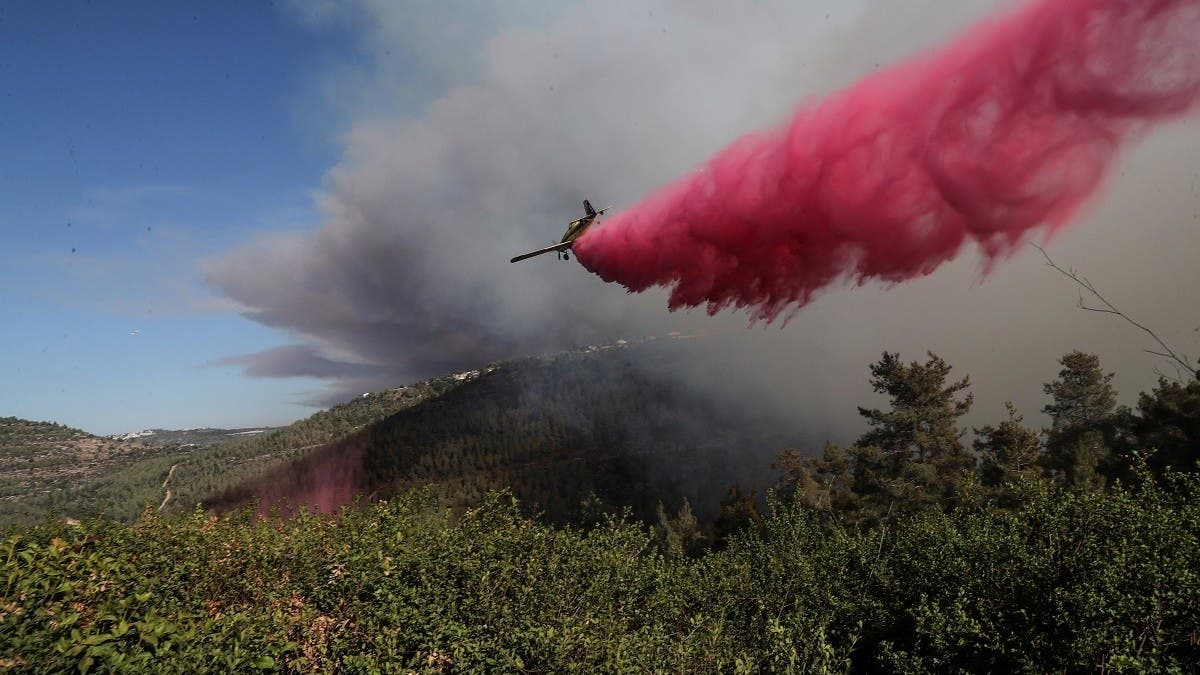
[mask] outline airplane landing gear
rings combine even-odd
[[[564,253],[562,257],[564,259],[562,260],[569,261],[570,259],[569,254]]]

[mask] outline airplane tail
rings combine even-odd
[[[583,205],[587,216],[595,216],[596,212],[587,199],[583,200]]]

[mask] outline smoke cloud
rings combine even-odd
[[[809,79],[792,72],[802,53],[820,56],[823,27],[807,10],[780,1],[742,9],[720,2],[647,4],[616,2],[558,6],[531,29],[492,17],[486,20],[500,27],[485,40],[473,41],[483,28],[461,27],[463,64],[436,68],[457,78],[418,117],[407,114],[412,92],[397,96],[398,110],[386,115],[373,95],[345,135],[345,156],[316,199],[324,220],[313,232],[269,234],[204,264],[207,281],[255,321],[287,331],[331,361],[374,366],[378,376],[370,383],[351,372],[337,379],[337,395],[479,365],[496,359],[680,328],[643,303],[633,303],[573,267],[540,260],[516,268],[507,262],[512,255],[557,240],[567,222],[582,214],[581,200],[617,205],[700,159],[737,129],[760,123],[786,110]],[[412,26],[407,5],[365,2],[350,5],[348,22],[364,24],[364,46],[375,59],[371,72],[346,79],[371,83],[388,92],[391,80],[414,81],[388,53],[401,42],[409,53],[422,25],[461,23],[465,18],[422,5]],[[241,357],[248,374],[287,374],[287,360],[268,354]],[[712,96],[712,83],[736,81],[745,71],[757,73],[741,90],[724,87],[725,97]],[[296,376],[312,373],[311,354],[293,353]],[[430,59],[445,60],[456,48],[431,43]],[[308,23],[336,11],[323,5],[322,12],[304,14]],[[847,21],[853,12],[839,11],[829,21]],[[806,38],[805,47],[790,42],[797,35]],[[269,370],[252,365],[270,358]],[[527,2],[518,17],[532,13]]]
[[[365,376],[374,372],[376,367],[333,360],[321,354],[310,345],[297,344],[278,347],[252,354],[226,357],[212,361],[209,365],[218,366],[239,366],[244,368],[246,375],[259,378],[312,377],[317,378],[343,377],[353,375]]]
[[[349,76],[339,67],[330,105],[349,107],[343,154],[316,198],[323,220],[309,231],[267,234],[203,265],[211,286],[248,318],[286,333],[308,348],[239,356],[234,364],[258,376],[321,376],[331,384],[321,403],[503,358],[638,335],[706,331],[709,340],[688,342],[691,366],[677,374],[743,402],[806,419],[808,428],[855,431],[857,405],[873,405],[866,367],[885,348],[915,359],[931,348],[973,379],[980,423],[1002,416],[1005,398],[1032,416],[1042,404],[1041,383],[1054,377],[1056,356],[1075,348],[1099,352],[1127,401],[1156,377],[1141,335],[1106,317],[1074,310],[1075,290],[1042,265],[1035,251],[1016,255],[978,284],[979,259],[970,248],[933,274],[892,288],[829,286],[789,324],[748,330],[739,313],[665,312],[669,291],[652,288],[637,296],[549,256],[510,266],[510,256],[554,242],[587,197],[596,207],[629,205],[705,160],[748,129],[766,128],[790,117],[798,102],[841,90],[880,68],[947,39],[995,9],[995,0],[817,0],[812,2],[689,0],[520,3],[520,10],[496,9],[484,26],[446,3],[358,1],[321,10],[354,15],[366,68]],[[1198,318],[1181,290],[1199,286],[1200,126],[1190,119],[1159,129],[1123,153],[1103,198],[1079,216],[1087,225],[1063,229],[1049,250],[1059,262],[1082,269],[1112,300],[1185,350],[1196,346]],[[432,79],[409,72],[419,62],[437,63]],[[456,28],[427,31],[430,22]]]
[[[809,303],[817,292],[839,279],[902,281],[925,275],[956,256],[968,240],[978,243],[988,261],[1010,254],[1033,228],[1066,224],[1096,191],[1122,145],[1143,126],[1191,109],[1200,91],[1200,3],[1193,0],[1037,0],[1006,19],[980,25],[940,52],[873,75],[826,102],[802,108],[786,126],[742,137],[695,172],[583,235],[574,250],[586,268],[637,293],[655,285],[671,287],[670,308],[706,305],[710,315],[730,305],[748,308],[753,317],[770,321],[789,309]]]

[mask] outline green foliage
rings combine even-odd
[[[1046,435],[1046,465],[1053,476],[1077,489],[1095,489],[1105,484],[1104,476],[1113,470],[1113,448],[1120,416],[1116,408],[1116,392],[1111,383],[1114,374],[1102,372],[1098,356],[1074,350],[1060,358],[1062,366],[1057,379],[1044,385],[1044,390],[1053,400],[1042,409],[1052,419],[1052,426]]]
[[[951,367],[932,352],[925,363],[913,362],[904,365],[897,354],[884,353],[881,360],[870,367],[873,389],[890,397],[891,407],[887,410],[859,408],[870,428],[857,442],[851,452],[855,465],[854,490],[860,495],[871,497],[878,509],[891,509],[896,502],[907,505],[922,499],[936,503],[952,497],[963,472],[974,467],[974,462],[961,442],[962,432],[957,425],[958,418],[968,413],[974,398],[969,393],[959,400],[958,395],[969,387],[968,377],[952,383],[947,381]]]
[[[1180,478],[1170,492],[1149,484],[1135,491],[1079,493],[1040,483],[1026,483],[1021,507],[933,510],[859,530],[832,526],[798,501],[776,502],[758,526],[732,537],[724,550],[697,557],[661,555],[653,534],[636,524],[614,519],[588,529],[559,528],[529,520],[508,494],[490,494],[480,506],[455,515],[426,490],[330,516],[299,515],[288,520],[260,519],[245,511],[219,517],[200,511],[164,520],[149,514],[133,526],[95,519],[74,527],[54,522],[13,533],[0,543],[0,665],[16,672],[589,672],[916,672],[1183,671],[1200,661],[1200,481]]]
[[[1052,427],[1041,434],[1026,427],[1012,405],[1006,404],[1007,420],[975,429],[974,456],[964,449],[956,420],[970,408],[971,396],[959,397],[969,384],[967,378],[948,384],[949,365],[931,353],[927,362],[904,364],[896,354],[886,353],[871,369],[873,388],[890,396],[890,409],[858,409],[871,428],[847,449],[827,443],[822,454],[814,457],[796,449],[781,454],[775,465],[782,475],[778,486],[806,506],[856,524],[877,524],[895,515],[974,505],[988,500],[1010,507],[1019,506],[1020,494],[1013,485],[1043,476],[1076,491],[1094,491],[1116,483],[1135,484],[1147,477],[1160,477],[1166,472],[1196,471],[1200,453],[1200,382],[1160,382],[1156,390],[1141,395],[1136,412],[1117,406],[1110,374],[1104,374],[1095,355],[1075,351],[1062,356],[1059,377],[1043,387],[1052,400],[1042,410],[1051,417]]]
[[[689,502],[685,499],[675,517],[668,516],[661,501],[658,505],[657,519],[654,529],[655,538],[661,552],[669,558],[679,558],[685,556],[695,556],[702,552],[706,537],[701,528],[699,521],[693,513]]]
[[[968,412],[974,399],[970,394],[959,396],[969,387],[969,378],[948,382],[951,367],[939,357],[929,352],[927,362],[902,363],[898,354],[884,352],[880,361],[870,366],[872,388],[890,397],[890,409],[858,408],[870,428],[847,450],[827,443],[822,457],[810,458],[795,452],[784,454],[777,463],[785,492],[799,492],[801,502],[866,523],[880,522],[894,513],[908,513],[955,503],[963,480],[975,469],[975,461],[962,442],[957,420]]]
[[[27,445],[44,441],[56,441],[67,440],[88,435],[83,432],[54,422],[38,422],[12,417],[0,417],[0,447],[10,447]]]
[[[762,517],[756,504],[757,493],[753,490],[748,492],[743,489],[740,484],[735,484],[729,490],[727,498],[720,503],[720,514],[715,523],[714,539],[716,544],[721,547],[727,545],[731,537],[739,533],[761,527]]]
[[[1124,454],[1129,455],[1140,449],[1147,451],[1150,468],[1159,473],[1169,470],[1193,472],[1199,470],[1200,454],[1200,381],[1190,381],[1185,384],[1160,379],[1154,391],[1140,394],[1136,414],[1130,423],[1132,439],[1128,444]]]
[[[956,420],[969,411],[974,398],[969,393],[959,401],[958,394],[969,387],[969,377],[949,384],[946,380],[952,367],[936,355],[930,352],[928,362],[903,364],[898,354],[884,352],[880,361],[870,366],[871,382],[873,389],[890,397],[890,410],[858,408],[871,428],[857,441],[859,446],[876,446],[886,454],[902,459],[967,466]]]
[[[980,459],[979,476],[983,485],[995,491],[1010,501],[1014,496],[1009,485],[1015,481],[1032,479],[1041,472],[1042,452],[1039,433],[1024,426],[1022,417],[1017,414],[1011,402],[1006,402],[1007,419],[997,425],[987,425],[976,430],[977,437],[974,443],[974,448]]]

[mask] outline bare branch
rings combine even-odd
[[[1048,266],[1065,276],[1086,291],[1103,305],[1103,308],[1089,307],[1083,304],[1081,292],[1078,307],[1087,311],[1116,315],[1148,335],[1162,348],[1162,352],[1149,350],[1144,351],[1160,357],[1168,359],[1186,372],[1194,372],[1200,378],[1200,371],[1195,371],[1193,365],[1169,346],[1151,329],[1136,321],[1109,302],[1095,287],[1090,280],[1082,276],[1074,269],[1064,269],[1054,262],[1042,246],[1031,242],[1031,245],[1041,252]]]
[[[1181,375],[1182,371],[1176,366],[1176,375],[1172,376],[1164,373],[1157,366],[1152,370],[1160,379],[1171,381],[1181,385],[1186,385],[1186,382]]]
[[[1091,307],[1081,304],[1080,303],[1077,307],[1082,310],[1094,312],[1098,313],[1113,314],[1120,315],[1120,313],[1113,310],[1101,308],[1097,308]]]

